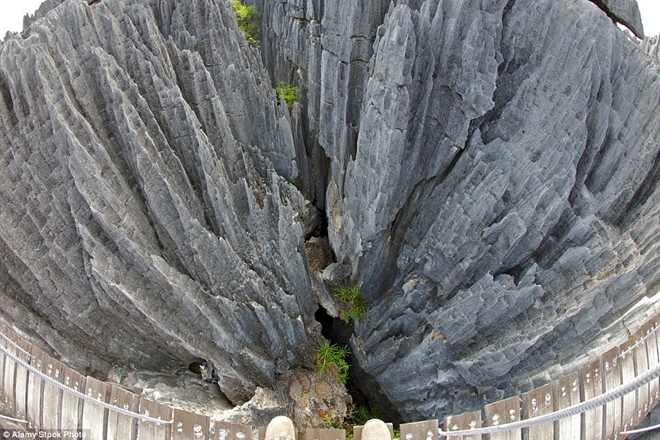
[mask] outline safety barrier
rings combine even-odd
[[[520,440],[524,438],[540,440],[568,439],[583,440],[621,440],[634,433],[633,428],[639,424],[657,404],[660,397],[660,361],[658,333],[658,318],[643,326],[623,344],[608,351],[581,369],[548,384],[530,391],[524,394],[486,405],[483,411],[469,412],[445,418],[443,435],[451,439],[474,440],[482,439],[499,440]]]
[[[436,440],[440,437],[467,440],[571,439],[576,440],[624,439],[630,434],[659,428],[652,427],[632,431],[657,404],[660,397],[660,360],[657,318],[641,328],[625,343],[608,351],[578,371],[524,394],[486,405],[483,410],[445,417],[444,429],[440,429],[438,419],[400,425],[401,440]],[[0,418],[12,423],[24,432],[67,433],[68,438],[129,440],[133,439],[176,440],[184,439],[227,440],[250,440],[254,433],[263,440],[265,429],[253,430],[250,426],[214,421],[208,417],[158,403],[132,393],[115,384],[106,383],[89,376],[84,376],[51,357],[0,322],[0,402],[2,407]],[[346,440],[345,430],[316,428],[308,430],[298,438],[308,440]],[[354,440],[360,440],[362,427],[353,428]]]

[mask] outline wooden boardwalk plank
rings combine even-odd
[[[170,427],[167,423],[160,424],[148,421],[142,419],[138,419],[138,431],[137,435],[138,439],[170,440]],[[165,422],[171,420],[171,408],[169,407],[145,398],[139,398],[139,413],[154,418],[159,418]]]
[[[81,426],[80,422],[81,416],[80,412],[81,408],[80,401],[81,399],[67,392],[63,392],[61,402],[61,429],[67,431],[72,431],[79,432]],[[85,377],[69,367],[65,365],[63,372],[64,377],[63,382],[65,386],[76,391],[83,392],[85,385]]]
[[[172,440],[187,440],[210,439],[210,418],[205,416],[178,409],[173,409]]]
[[[242,424],[236,424],[216,421],[214,426],[215,436],[215,440],[250,440],[252,435],[252,430],[250,426]],[[261,427],[259,430],[261,439],[265,434],[266,427]]]
[[[481,428],[483,423],[481,415],[481,411],[473,411],[447,417],[444,420],[444,432],[458,431]],[[451,436],[450,439],[465,440],[481,440],[483,435],[463,435],[461,436]],[[433,430],[427,429],[426,432],[419,432],[418,436],[414,439],[406,439],[409,440],[425,440],[428,433]],[[400,438],[404,439],[403,430]],[[437,434],[437,425],[435,431]]]
[[[341,429],[325,428],[307,428],[307,429],[304,435],[304,440],[346,440],[346,434],[345,430]]]
[[[485,422],[486,426],[495,426],[508,423],[516,422],[521,420],[521,414],[520,399],[517,395],[510,398],[489,404],[485,406]],[[522,437],[521,429],[510,431],[490,434],[490,440],[520,440]]]
[[[523,394],[522,398],[523,402],[523,415],[524,419],[529,419],[541,416],[553,412],[554,404],[554,392],[552,384],[548,384]],[[554,423],[545,424],[533,427],[527,429],[529,438],[537,440],[554,440]]]
[[[654,368],[660,361],[658,350],[657,333],[657,321],[652,321],[647,324],[645,330],[650,337],[647,340],[647,350],[649,365],[649,369]],[[654,379],[649,385],[649,411],[655,408],[660,398],[660,379]]]
[[[82,400],[82,429],[85,433],[85,438],[95,440],[106,440],[107,409],[88,401]],[[108,402],[108,393],[109,385],[92,377],[85,377],[85,394],[89,397],[99,402]]]
[[[3,378],[3,396],[2,396],[4,408],[8,415],[12,417],[16,417],[15,404],[15,391],[14,382],[16,367],[16,363],[11,358],[5,357],[4,373]],[[5,349],[14,356],[17,352],[16,348],[9,342],[5,338],[1,338]],[[3,333],[12,341],[16,340],[17,336],[8,326]]]
[[[635,379],[635,369],[634,354],[631,352],[626,354],[625,351],[631,348],[634,344],[634,340],[630,339],[627,342],[620,346],[620,353],[619,362],[621,365],[621,375],[623,384],[629,383],[631,381]],[[622,420],[623,426],[622,430],[624,431],[630,429],[638,424],[637,407],[637,392],[634,391],[623,396]],[[626,438],[626,436],[619,435],[618,440]]]
[[[400,427],[400,438],[407,440],[438,440],[438,432],[439,424],[437,419],[433,420],[429,420],[417,422],[401,424]],[[481,427],[481,412],[477,411],[478,415],[474,418],[479,420],[475,427]]]
[[[4,391],[5,387],[4,380],[5,369],[5,365],[9,365],[6,362],[6,354],[5,356],[4,351],[0,357],[0,407],[4,406]],[[0,336],[0,347],[6,349],[8,344],[4,336],[6,336],[8,332],[7,327],[1,320],[0,322],[0,333],[2,333]]]
[[[603,369],[602,361],[599,357],[599,359],[582,368],[580,372],[582,390],[584,401],[601,395],[603,391],[605,376]],[[603,407],[599,407],[583,415],[583,431],[582,438],[585,440],[600,440],[604,438],[603,431]]]
[[[107,436],[108,440],[135,440],[137,433],[137,419],[114,411],[108,411]],[[120,408],[134,412],[138,412],[138,396],[113,384],[110,391],[110,403]]]
[[[29,373],[28,378],[27,411],[28,430],[36,430],[42,427],[42,407],[41,403],[42,391],[44,384],[44,379],[33,373]],[[31,356],[32,354],[30,365],[38,371],[43,373],[43,362],[45,354],[40,348],[34,346],[32,347]]]
[[[621,364],[618,356],[620,351],[617,346],[601,356],[601,360],[603,364],[605,391],[609,391],[621,385]],[[604,438],[608,440],[613,440],[622,427],[622,398],[621,398],[607,404],[605,408],[605,427]]]
[[[14,389],[15,395],[15,417],[21,419],[26,419],[27,415],[28,374],[28,369],[18,363],[15,367]],[[21,338],[15,339],[15,340],[20,348],[16,350],[17,356],[23,361],[29,364],[31,361],[31,355],[32,345]]]
[[[60,406],[62,399],[63,391],[59,389],[51,383],[45,382],[43,388],[43,392],[44,396],[42,404],[42,426],[44,430],[60,430],[61,424]],[[57,360],[45,354],[43,362],[44,366],[44,373],[55,381],[62,383],[64,379],[64,365]]]
[[[635,344],[635,349],[633,354],[635,369],[635,376],[639,376],[648,371],[649,367],[649,363],[646,340],[644,339],[645,333],[645,328],[643,327],[637,331],[633,337]],[[637,417],[635,426],[643,420],[649,414],[649,392],[650,386],[647,384],[640,387],[637,391]]]
[[[574,372],[554,382],[554,392],[555,400],[554,411],[565,409],[580,403],[580,388],[578,372]],[[578,415],[558,421],[555,425],[555,430],[559,440],[580,439],[582,434],[582,419],[580,415]],[[598,379],[601,379],[600,371],[597,372]],[[597,381],[596,376],[592,380]]]

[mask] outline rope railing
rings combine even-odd
[[[151,417],[147,414],[141,414],[111,404],[89,396],[81,392],[71,388],[55,379],[45,374],[5,348],[0,345],[0,351],[6,356],[16,363],[42,379],[46,382],[72,395],[92,404],[130,417],[139,419],[144,422],[150,422],[159,425],[172,425],[174,420],[165,421],[160,418]],[[0,334],[13,346],[29,356],[32,356],[20,347],[13,341],[0,331]]]

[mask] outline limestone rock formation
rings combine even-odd
[[[365,317],[335,333],[350,340],[356,379],[363,393],[405,420],[439,417],[509,395],[574,366],[660,308],[657,282],[660,268],[659,227],[660,66],[611,22],[611,14],[643,33],[635,21],[636,1],[549,0],[251,1],[263,13],[261,51],[248,46],[225,0],[117,0],[88,4],[80,0],[46,3],[21,34],[6,39],[0,49],[0,110],[2,154],[0,164],[0,268],[2,316],[71,363],[104,371],[113,363],[129,363],[164,371],[197,356],[214,363],[222,391],[236,404],[250,398],[258,388],[280,389],[311,367],[321,325],[314,320],[320,303],[329,315],[338,315],[327,286],[360,284],[367,303]],[[290,108],[276,106],[273,85],[282,80],[301,86],[301,100]],[[312,204],[326,217],[317,223]]]
[[[302,220],[305,208],[301,194],[286,181],[296,177],[294,144],[286,110],[276,108],[274,92],[256,51],[247,45],[236,25],[232,10],[225,2],[193,1],[184,6],[175,1],[64,2],[31,23],[21,35],[5,40],[0,50],[1,119],[2,123],[0,271],[3,316],[33,335],[75,367],[103,370],[114,361],[160,370],[181,365],[194,356],[210,360],[215,365],[221,389],[235,402],[249,399],[257,385],[269,386],[288,369],[313,364],[308,346],[316,324],[312,317],[316,308],[305,266]]]
[[[590,0],[603,9],[612,19],[628,28],[639,38],[644,39],[644,31],[640,12],[636,0]]]
[[[455,1],[400,2],[390,5],[381,25],[371,20],[355,31],[364,9],[327,7],[294,1],[265,4],[264,58],[273,75],[286,75],[287,67],[307,91],[306,115],[312,135],[331,161],[326,198],[330,242],[340,266],[347,268],[347,284],[360,283],[369,304],[365,318],[356,325],[351,347],[371,384],[408,420],[457,412],[528,387],[537,375],[556,373],[607,341],[603,335],[623,333],[621,317],[632,309],[645,314],[657,309],[658,243],[658,149],[660,134],[658,69],[603,11],[588,1]],[[367,76],[363,75],[365,51],[361,50],[364,38],[374,38]],[[387,2],[367,2],[373,17],[379,18]],[[636,306],[645,298],[652,305]]]
[[[656,36],[644,39],[642,42],[642,49],[650,55],[656,62],[660,63],[660,35],[656,35]]]

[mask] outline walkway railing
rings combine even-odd
[[[470,412],[445,418],[443,435],[452,439],[463,439],[518,440],[525,438],[543,440],[565,439],[586,440],[624,440],[657,404],[660,397],[660,359],[658,333],[658,317],[643,326],[623,344],[610,350],[579,370],[548,384],[530,391],[524,394],[486,405],[483,411]]]
[[[400,425],[401,440],[436,440],[440,437],[469,440],[488,439],[492,440],[553,439],[579,440],[625,439],[657,404],[660,397],[660,363],[658,318],[641,327],[626,343],[608,351],[588,365],[558,380],[524,394],[487,405],[483,411],[470,412],[445,418],[444,429],[439,429],[438,419]],[[81,375],[23,339],[11,329],[0,323],[0,408],[0,418],[19,426],[21,431],[67,433],[68,438],[131,440],[135,439],[176,440],[181,439],[250,440],[254,430],[249,426],[212,421],[209,417],[170,407],[136,395],[116,385]],[[300,440],[346,440],[346,431],[335,429],[307,429]],[[353,428],[354,440],[360,440],[361,426]],[[263,440],[264,428],[259,428],[259,437]]]

